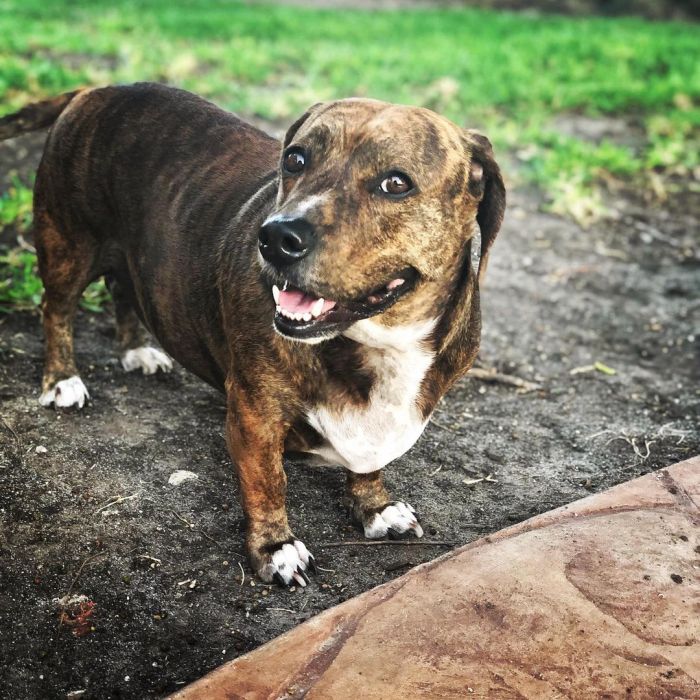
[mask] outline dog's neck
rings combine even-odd
[[[329,341],[339,346],[342,342],[350,353],[345,359],[352,357],[359,361],[356,373],[344,371],[334,376],[335,382],[309,408],[306,415],[308,423],[324,440],[309,449],[328,464],[342,464],[352,472],[365,473],[379,469],[408,450],[423,431],[425,420],[418,399],[424,378],[430,370],[434,357],[429,340],[435,321],[392,327],[383,326],[370,318],[353,324],[344,334],[345,338]],[[357,391],[358,381],[364,385],[363,396]]]
[[[347,337],[364,346],[385,351],[392,354],[402,353],[426,343],[426,352],[428,348],[427,340],[435,326],[435,319],[428,320],[410,325],[391,326],[385,326],[370,318],[356,322],[342,334]]]

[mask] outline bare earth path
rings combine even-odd
[[[110,312],[99,315],[81,314],[77,322],[77,356],[93,401],[82,414],[60,414],[37,405],[41,366],[41,335],[38,316],[18,313],[0,319],[0,698],[65,698],[69,692],[83,690],[82,698],[159,697],[329,607],[444,552],[449,545],[337,545],[361,539],[342,506],[343,476],[339,470],[312,470],[289,463],[291,525],[315,553],[322,570],[307,589],[285,592],[253,581],[243,558],[242,518],[235,479],[222,439],[223,399],[180,368],[167,377],[126,376],[117,362]],[[506,223],[494,250],[484,295],[483,365],[540,385],[524,394],[511,385],[466,378],[451,392],[417,446],[388,470],[388,484],[419,509],[428,540],[456,545],[641,474],[698,454],[700,267],[698,247],[700,195],[675,195],[662,207],[628,199],[615,202],[617,217],[586,231],[567,221],[539,212],[535,194],[513,191]],[[41,140],[7,143],[0,152],[0,175],[12,168],[32,171]],[[177,469],[193,470],[200,478],[173,487],[167,479]],[[616,371],[614,375],[590,368],[597,362]]]

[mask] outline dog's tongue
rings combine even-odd
[[[335,307],[336,302],[327,300],[323,300],[322,307],[313,309],[320,299],[306,294],[300,290],[294,289],[280,290],[279,295],[279,305],[285,310],[292,313],[307,313],[317,312],[313,315],[319,315]]]

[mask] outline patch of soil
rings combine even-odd
[[[342,503],[344,477],[340,469],[312,469],[288,462],[290,519],[295,530],[315,554],[321,569],[308,588],[286,591],[254,581],[243,556],[243,519],[235,477],[223,441],[223,399],[183,369],[153,377],[124,374],[117,360],[110,313],[79,315],[76,324],[77,358],[93,401],[80,413],[61,413],[38,406],[42,358],[40,323],[36,315],[17,314],[0,318],[0,698],[65,698],[79,690],[83,698],[158,698],[326,609],[447,551],[442,545],[327,546],[360,539]],[[428,540],[459,544],[700,452],[698,373],[700,267],[697,248],[700,196],[679,194],[661,210],[630,198],[618,202],[619,217],[589,230],[540,212],[537,197],[515,190],[491,263],[483,296],[484,330],[482,363],[539,384],[541,389],[521,394],[512,386],[466,378],[446,397],[417,446],[385,471],[390,490],[419,509]],[[0,167],[35,168],[39,138],[0,149]],[[169,475],[180,468],[196,472],[198,479],[169,486]],[[613,376],[590,368],[597,361],[616,370]]]

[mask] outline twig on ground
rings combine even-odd
[[[674,437],[678,437],[677,445],[680,445],[693,431],[674,428],[669,428],[673,423],[666,423],[660,427],[653,437],[655,438]]]
[[[157,566],[161,566],[162,564],[162,560],[151,556],[146,554],[142,554],[137,556],[139,557],[137,558],[152,561],[151,568],[155,568]]]
[[[333,548],[349,546],[384,546],[388,545],[409,546],[454,546],[460,543],[453,541],[432,541],[410,540],[359,540],[357,541],[340,541],[321,543],[316,546],[329,548]]]
[[[607,433],[609,433],[614,432],[610,429],[605,429],[603,430],[602,430],[585,437],[584,440],[588,441],[597,437],[599,437]]]
[[[107,552],[99,552],[95,554],[90,556],[83,561],[78,570],[72,581],[68,590],[64,597],[67,598],[72,592],[84,569],[87,564],[96,559],[107,554]]]
[[[612,437],[605,443],[606,446],[612,442],[619,440],[626,442],[632,449],[635,454],[640,460],[642,462],[646,461],[650,455],[650,447],[655,441],[653,440],[649,441],[645,439],[645,444],[646,454],[643,454],[636,443],[637,438],[630,438],[627,434],[623,433]]]
[[[245,580],[245,573],[242,565],[239,561],[238,563],[241,573],[241,579],[240,584],[241,588],[244,584]]]
[[[442,467],[442,465],[441,465],[427,476],[432,477],[434,476],[441,471]]]
[[[265,610],[272,611],[276,611],[287,612],[292,614],[296,614],[297,611],[291,610],[291,609],[275,607],[269,607]]]
[[[203,529],[195,525],[195,523],[189,521],[172,509],[170,512],[179,520],[187,526],[187,527],[196,531],[212,542],[218,545],[220,543],[212,537]],[[235,553],[233,553],[237,556],[242,556]]]
[[[15,429],[4,417],[0,415],[0,422],[13,437],[15,442],[15,455],[20,464],[22,464],[24,459],[23,450],[23,443],[22,439]],[[2,468],[5,468],[4,464]]]
[[[107,552],[99,552],[88,557],[82,562],[69,587],[68,590],[60,600],[64,601],[61,606],[61,610],[59,616],[59,627],[62,626],[66,609],[66,604],[74,588],[87,564],[96,559],[107,554]]]
[[[97,514],[97,513],[110,507],[132,499],[138,497],[141,492],[137,492],[129,496],[120,496],[95,510],[93,514]]]
[[[321,571],[331,573],[335,573],[336,571],[336,570],[324,568],[319,566],[316,563],[316,568]]]
[[[635,453],[640,458],[642,462],[646,460],[650,455],[650,447],[656,442],[653,440],[649,441],[645,439],[645,446],[646,454],[643,454],[636,444],[634,438],[631,439],[631,445]]]
[[[194,523],[191,522],[187,520],[182,516],[178,513],[176,511],[172,510],[172,514],[176,516],[175,517],[186,525],[190,528],[194,528],[195,527]]]
[[[462,483],[468,485],[474,485],[481,482],[498,483],[498,480],[494,478],[492,474],[488,474],[484,476],[480,476],[472,478],[466,478],[462,480]]]
[[[658,428],[652,435],[646,435],[642,434],[633,437],[627,430],[621,430],[618,435],[613,429],[605,429],[592,434],[583,439],[590,440],[608,434],[613,435],[604,444],[606,446],[617,440],[621,440],[629,445],[640,462],[645,462],[651,455],[651,447],[655,444],[667,438],[678,438],[676,445],[680,445],[689,433],[689,431],[680,429],[671,428],[672,423],[667,423]]]
[[[434,425],[438,428],[443,430],[448,431],[454,434],[460,435],[461,433],[458,431],[448,426],[444,425],[437,421],[433,418],[430,419],[430,424]]]
[[[537,383],[528,381],[516,376],[507,374],[501,373],[492,368],[473,367],[468,373],[467,376],[481,381],[499,383],[518,388],[524,393],[540,389],[541,385]]]
[[[21,444],[21,438],[13,427],[4,417],[5,416],[0,415],[0,421],[4,426],[12,435],[17,443],[17,447],[20,448]]]
[[[201,534],[207,539],[212,542],[218,545],[220,543],[206,532],[206,531],[200,528],[195,528],[195,530]]]

